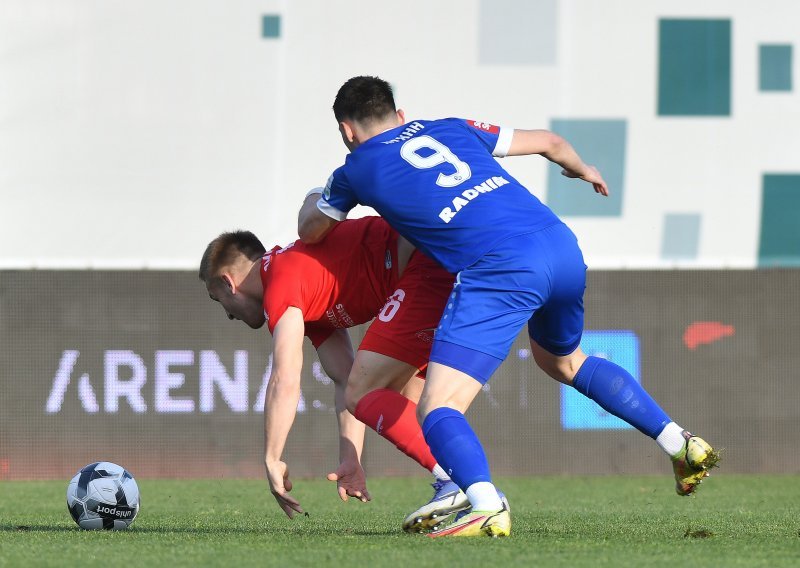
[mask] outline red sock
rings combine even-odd
[[[355,417],[374,430],[380,435],[391,442],[401,451],[413,459],[425,468],[431,472],[437,462],[431,453],[416,417],[416,404],[395,391],[388,389],[378,389],[368,393],[360,399],[355,409]]]

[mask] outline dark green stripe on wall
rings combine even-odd
[[[627,121],[622,119],[551,119],[550,129],[568,140],[588,163],[595,165],[601,171],[609,189],[609,197],[604,197],[596,194],[589,185],[560,175],[562,168],[553,163],[549,165],[548,171],[546,203],[560,216],[587,216],[618,217],[622,215],[627,141]]]
[[[758,256],[759,267],[782,266],[800,267],[800,173],[796,174],[764,174],[762,193],[763,197],[762,206],[760,238]]]
[[[728,116],[731,112],[731,21],[727,19],[712,20],[698,19],[661,19],[659,25],[658,114],[662,116]]]
[[[279,38],[281,31],[281,19],[279,15],[269,14],[271,15],[263,15],[262,20],[262,37],[267,38]]]
[[[759,89],[762,91],[792,91],[792,45],[775,45],[759,45]]]

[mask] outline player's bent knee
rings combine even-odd
[[[586,357],[580,349],[573,353],[565,356],[558,356],[541,351],[534,353],[534,358],[538,366],[550,377],[564,384],[571,385],[575,376]]]
[[[416,415],[418,423],[422,426],[429,412],[426,411],[419,406],[418,406],[416,411]]]
[[[537,361],[537,364],[542,371],[552,378],[563,383],[568,383],[571,377],[567,377],[564,367],[561,366],[550,361]]]
[[[420,399],[417,405],[416,412],[417,419],[420,425],[422,425],[427,415],[435,408],[430,405],[430,399],[426,399],[423,395]]]
[[[426,397],[424,392],[417,405],[416,411],[417,419],[421,425],[429,414],[438,408],[447,407],[453,408],[454,404],[449,404],[444,400],[437,400],[429,396]]]
[[[365,393],[359,388],[355,385],[349,382],[345,390],[345,404],[347,409],[351,414],[355,415],[355,410],[358,403],[361,399]]]

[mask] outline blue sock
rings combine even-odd
[[[422,425],[423,433],[433,455],[455,483],[463,490],[477,482],[491,482],[488,461],[480,442],[463,414],[451,408],[442,407],[434,410],[428,414]]]
[[[625,369],[605,359],[590,356],[580,368],[573,382],[574,388],[600,405],[603,409],[625,421],[654,440],[671,420],[668,416],[636,380]]]

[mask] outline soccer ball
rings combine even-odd
[[[128,528],[133,522],[138,512],[140,499],[138,486],[132,475],[121,466],[108,462],[95,462],[84,467],[73,477],[68,486],[66,495],[68,510],[75,521],[82,529],[102,529],[115,530]]]

